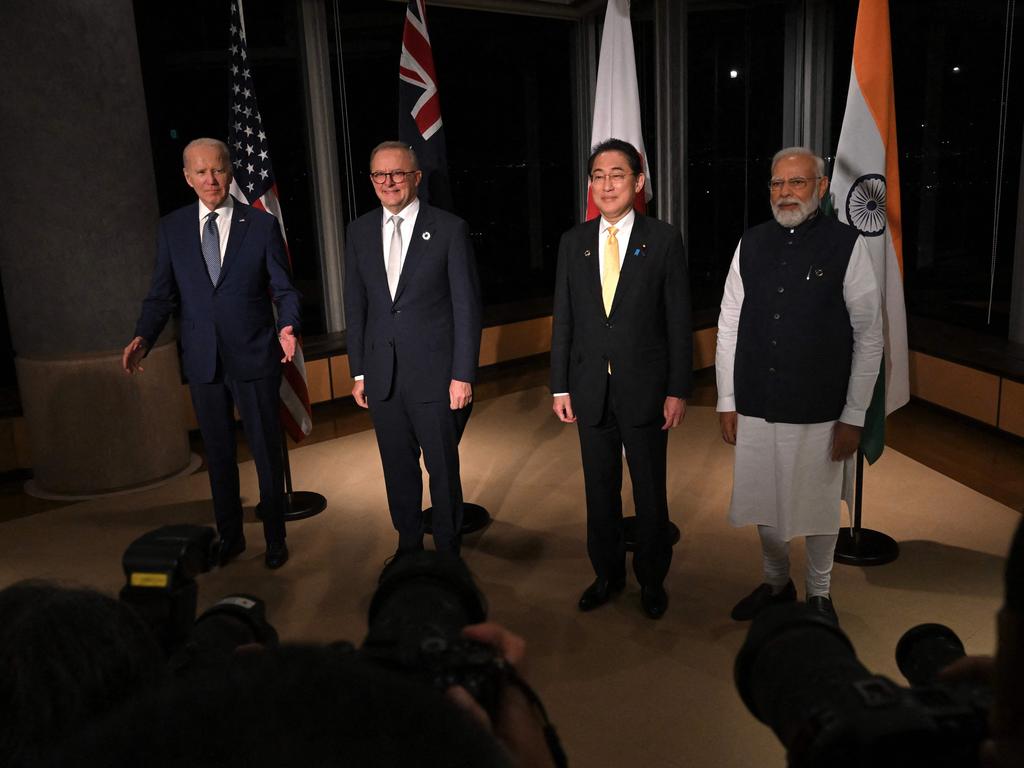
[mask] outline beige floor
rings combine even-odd
[[[730,528],[725,521],[731,475],[731,449],[720,441],[713,410],[695,406],[670,441],[669,500],[673,519],[683,530],[667,585],[671,603],[665,619],[655,623],[642,616],[635,582],[614,603],[586,616],[574,608],[579,592],[592,578],[585,555],[581,473],[576,432],[551,417],[547,392],[539,387],[479,403],[462,446],[465,498],[485,505],[496,518],[488,529],[469,538],[463,551],[490,603],[492,617],[528,638],[531,677],[561,732],[573,766],[782,766],[785,758],[773,735],[748,714],[733,688],[732,664],[747,628],[728,620],[729,607],[759,581],[758,547],[752,530]],[[973,653],[992,650],[1005,551],[1019,514],[891,450],[866,474],[865,523],[899,539],[903,554],[894,564],[870,570],[837,565],[832,588],[843,625],[867,668],[898,678],[892,651],[902,631],[919,622],[949,623]],[[330,501],[325,514],[290,525],[291,563],[275,574],[263,569],[260,528],[251,518],[247,527],[250,549],[236,565],[200,577],[201,607],[232,591],[253,592],[267,600],[270,617],[285,640],[362,639],[366,610],[380,567],[397,541],[387,516],[381,469],[372,433],[364,432],[296,449],[291,456],[296,488],[321,491]],[[139,494],[80,503],[0,523],[0,586],[31,576],[86,584],[113,592],[121,587],[120,557],[128,542],[148,529],[170,522],[210,523],[207,477],[203,472]],[[254,503],[255,475],[251,461],[241,467],[247,504]],[[802,549],[795,547],[794,567],[803,569]]]

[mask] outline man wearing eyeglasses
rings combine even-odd
[[[733,607],[732,619],[748,621],[770,605],[796,601],[796,590],[789,576],[789,541],[796,536],[806,537],[806,602],[833,622],[838,622],[829,586],[840,519],[840,499],[852,475],[851,468],[879,369],[883,345],[880,294],[865,241],[857,230],[819,212],[819,202],[829,188],[822,159],[803,146],[782,149],[773,159],[769,188],[773,219],[747,231],[738,245],[726,280],[719,322],[716,361],[719,417],[724,441],[736,446],[730,524],[757,526],[763,555],[763,583]]]
[[[406,144],[390,141],[378,145],[370,155],[370,182],[382,205],[349,224],[346,240],[345,304],[350,372],[355,380],[352,393],[357,404],[370,410],[382,461],[388,502],[393,524],[400,535],[395,557],[423,548],[421,451],[429,477],[434,542],[437,550],[459,554],[463,507],[457,443],[471,406],[479,353],[481,326],[480,294],[474,258],[466,221],[417,200],[417,188],[422,176],[415,154]]]
[[[579,599],[580,611],[595,610],[624,588],[626,575],[621,496],[623,448],[632,480],[637,526],[633,568],[641,587],[641,605],[646,615],[658,620],[667,610],[668,597],[663,585],[671,560],[666,487],[667,432],[682,422],[692,383],[692,345],[689,286],[681,234],[677,228],[634,211],[634,201],[645,185],[641,156],[629,142],[611,138],[595,147],[589,161],[591,193],[601,216],[568,230],[561,238],[554,297],[551,373],[554,412],[563,423],[577,423],[580,438],[587,509],[587,550],[596,578]]]

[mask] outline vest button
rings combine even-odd
[[[770,342],[771,346],[775,347],[776,345],[777,347],[777,340],[775,339],[771,339]]]
[[[780,286],[777,288],[777,292],[780,294],[784,293],[784,287]]]
[[[773,316],[774,321],[775,320],[779,320],[781,316],[779,313],[775,313]]]
[[[770,374],[774,374],[776,371],[777,370],[773,367],[771,367],[767,370]]]

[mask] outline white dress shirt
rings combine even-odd
[[[217,215],[216,223],[219,233],[220,263],[223,264],[230,231],[233,212],[233,198],[229,194],[221,205],[215,211]],[[202,242],[203,234],[210,211],[201,200],[198,207],[200,243]]]

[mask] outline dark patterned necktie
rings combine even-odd
[[[216,286],[221,270],[220,247],[220,238],[219,231],[216,221],[218,214],[212,211],[208,216],[204,227],[201,246],[202,252],[212,284]]]

